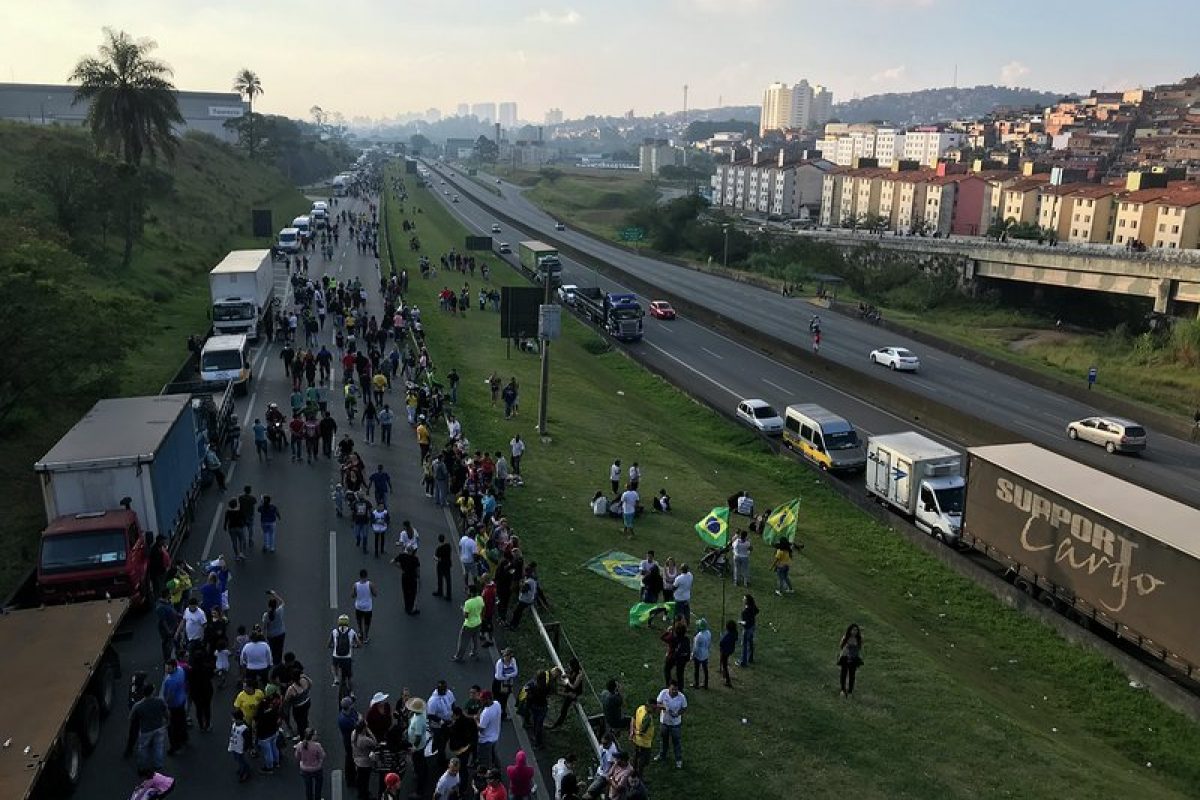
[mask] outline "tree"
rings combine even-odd
[[[418,133],[411,136],[409,142],[410,149],[414,155],[420,155],[421,152],[432,148],[432,142],[422,134]]]
[[[101,210],[111,202],[105,191],[105,178],[111,171],[80,141],[64,142],[53,140],[39,150],[39,158],[31,161],[16,173],[16,184],[29,189],[46,202],[51,219],[71,242],[74,249],[79,250],[81,234],[102,216]]]
[[[327,115],[319,105],[315,105],[310,108],[310,113],[317,128],[322,129],[327,119]]]
[[[874,212],[863,215],[861,222],[861,226],[872,233],[880,233],[886,229],[888,225],[888,219]]]
[[[232,88],[247,100],[249,107],[249,129],[248,133],[250,157],[254,158],[256,143],[254,124],[254,112],[253,107],[255,98],[264,92],[259,76],[253,71],[248,68],[243,68],[236,74]]]
[[[848,212],[843,218],[841,222],[841,227],[848,228],[853,231],[857,230],[862,224],[864,216]]]
[[[150,40],[135,41],[125,32],[104,28],[105,40],[99,47],[100,57],[84,57],[78,62],[68,79],[80,84],[74,95],[74,103],[90,102],[86,120],[98,150],[116,154],[122,161],[121,175],[130,184],[136,184],[144,157],[154,161],[160,153],[169,159],[173,157],[178,143],[172,126],[183,124],[169,66],[148,56],[156,45]],[[125,208],[123,265],[128,266],[140,223],[135,217],[136,208]],[[137,200],[135,193],[124,193],[127,199]]]
[[[497,144],[485,136],[480,135],[476,141],[474,148],[475,155],[480,161],[494,163],[499,158],[499,148]]]

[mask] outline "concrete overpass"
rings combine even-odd
[[[1152,298],[1155,311],[1183,316],[1200,316],[1200,252],[1159,250],[1135,253],[1118,247],[1102,245],[1040,245],[1035,242],[1011,242],[1002,245],[988,240],[964,237],[945,239],[902,237],[845,231],[804,231],[801,235],[847,247],[871,243],[887,249],[917,254],[961,255],[964,280],[969,283],[978,278],[1006,280]]]

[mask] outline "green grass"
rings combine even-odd
[[[436,312],[437,281],[413,286],[436,362],[443,372],[454,366],[463,377],[459,409],[473,448],[504,449],[514,432],[530,440],[523,470],[528,485],[511,491],[506,507],[529,557],[537,560],[554,610],[597,688],[611,676],[623,679],[631,704],[660,688],[662,647],[653,631],[627,629],[624,617],[636,594],[581,568],[582,561],[612,548],[639,554],[647,547],[695,565],[701,549],[691,524],[735,489],[749,487],[762,504],[803,495],[802,538],[807,546],[794,571],[797,594],[782,599],[771,595],[767,548],[759,543],[753,556],[754,590],[762,608],[756,667],[734,673],[735,690],[688,691],[684,772],[652,766],[648,777],[660,797],[794,797],[800,784],[813,797],[1186,797],[1200,785],[1200,730],[1147,694],[1129,689],[1126,678],[1103,657],[1064,641],[1049,629],[1008,608],[840,499],[802,465],[771,454],[758,440],[645,371],[618,351],[592,346],[597,336],[572,319],[564,323],[564,337],[553,345],[548,441],[535,435],[538,360],[526,354],[506,358],[496,313],[471,311],[464,320]],[[586,501],[607,483],[607,466],[614,457],[641,462],[647,494],[665,486],[675,499],[675,513],[641,519],[634,542],[623,539],[618,523],[591,518]],[[851,620],[864,625],[866,663],[854,701],[838,698],[835,659],[838,637]],[[431,196],[413,195],[422,208],[422,243],[435,256],[461,241],[462,232]],[[490,403],[482,381],[493,370],[517,377],[522,389],[521,414],[509,421]],[[696,581],[694,611],[720,628],[721,582],[702,574]],[[518,639],[524,674],[532,674],[541,646],[527,634]],[[578,733],[550,732],[550,757],[581,742]],[[514,274],[497,269],[495,282],[522,284]],[[730,590],[729,618],[739,603]],[[399,228],[400,218],[389,213],[386,223]]]
[[[623,227],[628,213],[641,206],[656,203],[659,193],[653,183],[639,173],[629,172],[554,168],[563,174],[554,181],[549,181],[535,172],[524,170],[515,171],[498,168],[497,174],[508,178],[519,185],[529,187],[525,193],[528,198],[555,217],[608,239],[616,239],[618,230]]]
[[[137,301],[137,312],[129,314],[128,324],[136,328],[141,344],[125,361],[121,392],[126,395],[156,394],[174,375],[187,356],[186,336],[207,330],[209,299],[207,273],[229,249],[267,247],[271,242],[251,238],[251,208],[271,208],[276,231],[310,206],[301,193],[272,167],[253,162],[210,137],[185,137],[173,164],[165,165],[175,180],[171,196],[150,203],[144,237],[135,250],[130,268],[97,265],[94,274],[96,285]],[[29,409],[19,415],[19,421],[3,432],[6,458],[0,463],[0,503],[8,510],[0,521],[0,595],[6,594],[27,571],[34,558],[38,533],[44,524],[41,495],[32,465],[99,397],[80,397],[69,407]],[[0,197],[15,191],[14,175],[54,138],[84,137],[82,130],[2,123],[0,133]],[[110,248],[120,247],[110,236]]]

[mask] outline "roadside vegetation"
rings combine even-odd
[[[806,545],[793,571],[796,595],[774,596],[768,548],[759,540],[752,557],[753,591],[761,607],[755,666],[734,671],[734,690],[721,687],[713,654],[711,690],[684,689],[690,704],[683,731],[685,770],[652,765],[648,777],[655,796],[784,798],[801,792],[813,797],[1187,797],[1200,782],[1200,729],[1139,689],[1107,661],[1005,606],[845,502],[796,460],[773,455],[759,440],[646,371],[573,318],[564,318],[563,337],[552,346],[549,439],[536,435],[538,357],[505,349],[497,313],[476,310],[455,318],[437,310],[436,291],[472,279],[444,272],[412,286],[411,300],[421,306],[438,372],[455,368],[462,377],[458,410],[473,449],[504,450],[516,432],[529,442],[523,465],[526,487],[511,489],[504,506],[529,558],[536,560],[553,608],[547,616],[562,625],[597,692],[611,676],[623,681],[629,710],[661,687],[663,647],[656,631],[627,627],[627,612],[637,593],[586,570],[582,562],[613,549],[641,557],[648,548],[697,568],[702,547],[691,526],[735,490],[748,488],[761,505],[803,496],[799,539]],[[672,514],[640,517],[633,540],[622,537],[619,521],[592,517],[587,503],[596,490],[607,491],[607,467],[615,457],[642,465],[644,498],[665,487],[675,502]],[[432,257],[462,245],[466,233],[431,195],[408,181],[424,248]],[[740,610],[741,591],[728,584],[722,613],[722,582],[712,575],[697,574],[692,611],[717,631]],[[837,696],[837,640],[851,621],[864,626],[865,662],[853,700]],[[490,372],[516,377],[521,388],[520,414],[507,421],[483,385]],[[544,664],[540,642],[526,630],[518,640],[523,675]],[[556,759],[565,746],[579,747],[579,734],[551,730],[544,758]],[[492,257],[493,283],[523,285],[523,280]],[[402,219],[389,203],[384,222],[398,238]],[[596,698],[586,694],[587,711],[598,712]]]

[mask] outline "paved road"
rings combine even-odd
[[[502,181],[500,197],[443,165],[431,165],[449,175],[456,187],[435,185],[444,201],[442,190],[456,191],[462,201],[450,206],[486,234],[495,220],[486,208],[494,207],[523,224],[520,233],[506,226],[499,237],[514,244],[526,235],[554,238],[695,302],[742,320],[751,327],[804,348],[811,346],[807,325],[813,313],[822,314],[822,357],[872,374],[995,423],[1040,444],[1055,446],[1082,462],[1200,506],[1200,453],[1193,444],[1150,430],[1151,448],[1141,457],[1111,456],[1095,446],[1065,440],[1066,422],[1106,411],[1027,384],[1016,378],[881,330],[864,322],[818,309],[799,299],[785,298],[766,290],[625,251],[571,229],[554,231],[555,219],[532,204],[516,185]],[[686,342],[680,356],[690,368],[711,376],[732,368],[735,373],[745,372],[742,383],[721,382],[734,391],[786,403],[818,399],[810,387],[793,383],[774,395],[766,395],[759,384],[768,373],[762,359],[750,363],[742,357],[745,350],[724,337],[716,348],[691,340],[702,328],[678,326]],[[923,369],[919,374],[895,373],[869,365],[868,354],[874,348],[891,345],[908,347],[920,355]],[[577,264],[569,265],[564,279],[585,285],[592,283]],[[828,406],[858,423],[853,406],[841,400]],[[480,172],[479,178],[488,183],[496,179]],[[863,418],[864,429],[872,430],[870,422]]]
[[[244,425],[242,460],[227,465],[229,491],[219,498],[215,486],[207,490],[183,553],[193,565],[227,551],[229,541],[217,527],[218,503],[239,493],[247,483],[258,494],[270,494],[281,511],[277,555],[254,552],[244,565],[235,566],[231,587],[231,626],[256,624],[265,608],[265,590],[274,588],[286,599],[287,649],[295,652],[315,682],[312,720],[330,756],[326,764],[325,798],[353,797],[354,791],[330,784],[330,771],[341,769],[343,752],[336,726],[337,697],[330,680],[326,644],[338,613],[354,613],[348,596],[359,569],[365,567],[380,589],[370,644],[355,655],[355,688],[362,711],[374,691],[386,691],[395,699],[404,687],[427,699],[439,677],[447,679],[462,701],[472,683],[489,687],[495,654],[461,664],[450,663],[461,615],[462,587],[456,584],[454,604],[432,597],[433,551],[439,533],[457,543],[449,518],[421,493],[418,448],[409,426],[398,420],[392,447],[363,445],[361,424],[350,429],[371,471],[380,463],[391,473],[395,490],[390,501],[395,531],[402,519],[411,519],[421,536],[422,586],[418,596],[420,616],[410,617],[403,613],[398,572],[388,560],[357,552],[348,521],[335,517],[330,491],[337,478],[336,463],[322,459],[313,465],[290,463],[286,450],[265,463],[255,459],[250,426],[272,400],[286,409],[290,386],[284,376],[277,345],[258,348],[250,397],[239,400],[237,412]],[[191,743],[179,756],[168,757],[165,771],[179,779],[174,796],[184,800],[209,800],[229,792],[253,800],[304,796],[294,761],[288,757],[278,775],[257,775],[245,786],[236,785],[232,760],[226,751],[232,699],[237,690],[230,686],[216,693],[212,733],[191,729]],[[128,718],[120,709],[106,723],[97,753],[85,760],[78,798],[126,798],[134,785],[134,764],[121,758]],[[127,624],[133,637],[117,646],[127,677],[135,670],[146,670],[158,684],[163,673],[153,615],[144,615]],[[335,262],[312,261],[310,272],[320,275],[326,269],[345,280],[357,274],[372,291],[371,312],[380,313],[375,260],[358,254],[343,238]],[[517,747],[517,732],[506,723],[499,752],[503,764],[511,763]],[[531,674],[543,654],[519,660],[523,674]],[[340,427],[347,423],[338,403],[330,403]],[[363,208],[362,202],[342,200],[338,208]],[[321,336],[333,350],[331,324]],[[390,402],[401,408],[400,396],[393,391]]]

